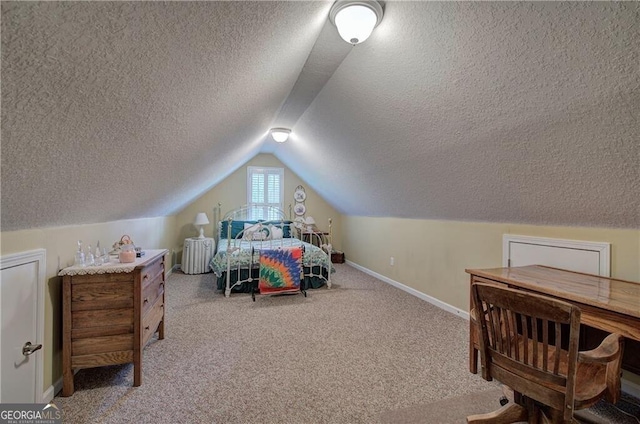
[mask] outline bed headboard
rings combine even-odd
[[[271,206],[265,206],[257,207],[248,205],[244,205],[238,208],[231,210],[222,216],[220,202],[213,210],[214,221],[216,226],[216,241],[220,241],[223,225],[229,225],[229,221],[250,222],[265,221],[271,223],[286,222],[290,222],[287,217],[286,213],[282,209]]]

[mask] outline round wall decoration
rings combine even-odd
[[[304,202],[306,198],[306,193],[303,188],[299,187],[294,193],[294,200],[297,202]]]
[[[297,203],[294,207],[294,211],[295,215],[300,216],[305,214],[306,210],[306,208],[304,204],[302,203]]]
[[[296,203],[293,209],[294,214],[298,217],[303,216],[306,212],[306,207],[304,204],[306,197],[306,192],[304,186],[298,185],[295,190],[293,196]]]

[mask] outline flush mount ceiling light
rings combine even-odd
[[[330,20],[336,26],[341,37],[349,43],[355,45],[363,42],[370,36],[373,30],[380,22],[383,16],[383,10],[381,5],[376,1],[338,0],[332,7],[330,11]]]
[[[281,143],[286,142],[289,137],[291,130],[286,128],[272,128],[270,131],[272,137],[276,142]]]

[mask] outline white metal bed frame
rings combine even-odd
[[[218,203],[213,212],[214,222],[217,222],[216,240],[219,245],[223,225],[227,225],[227,232],[225,290],[225,297],[229,297],[233,288],[246,282],[251,283],[257,279],[252,277],[252,270],[259,268],[259,249],[275,249],[285,247],[294,239],[304,247],[304,243],[299,236],[303,227],[301,223],[288,219],[282,209],[270,206],[266,208],[267,216],[275,216],[276,218],[259,222],[252,227],[250,234],[248,228],[240,231],[235,237],[231,237],[233,221],[247,221],[252,220],[252,208],[246,205],[228,212],[220,220],[222,204]],[[326,266],[327,277],[322,274],[324,268],[323,263],[314,263],[308,268],[308,272],[303,272],[303,277],[316,277],[325,281],[329,290],[331,286],[331,254],[332,220],[329,218],[329,237],[314,233],[304,233],[310,236],[309,243],[318,246],[325,256],[324,262]],[[288,226],[290,237],[273,240],[253,240],[253,233],[259,233],[270,225],[276,225],[284,230]],[[232,267],[232,254],[242,249],[251,250],[251,259],[249,265],[239,265]],[[241,279],[241,270],[248,270],[247,278]],[[237,278],[235,282],[231,283],[232,272],[236,273]],[[314,273],[313,268],[319,266],[319,273]]]

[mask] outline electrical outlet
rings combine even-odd
[[[395,258],[394,257],[390,257],[390,266],[394,266],[395,262]]]

